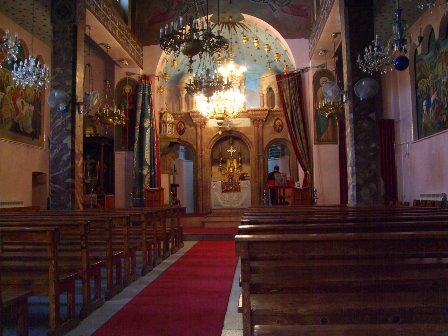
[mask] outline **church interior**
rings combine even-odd
[[[446,272],[446,204],[448,189],[448,151],[443,147],[448,135],[448,3],[444,0],[26,0],[0,0],[0,335],[79,335],[328,335],[343,336],[448,335]],[[166,307],[149,306],[161,291],[172,292],[167,283],[182,282],[173,297],[166,295]],[[194,315],[196,308],[210,312],[210,321]]]

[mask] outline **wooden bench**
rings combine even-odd
[[[1,286],[9,291],[31,291],[32,296],[45,296],[49,298],[49,318],[50,334],[60,334],[73,328],[80,322],[75,311],[75,280],[80,274],[76,272],[65,272],[60,269],[58,246],[60,237],[59,230],[55,228],[47,228],[21,227],[19,228],[0,228],[0,243],[1,249],[0,258]],[[61,313],[60,295],[64,293],[67,297],[67,317],[63,319]],[[21,250],[21,257],[17,258],[17,250]],[[42,251],[46,253],[41,255],[37,252]],[[9,251],[13,251],[12,256]]]
[[[17,220],[4,221],[4,218],[0,218],[0,226],[17,228],[24,227],[51,227],[58,228],[60,233],[59,246],[59,268],[65,272],[79,272],[82,280],[82,291],[83,303],[80,314],[83,318],[105,303],[101,294],[101,268],[106,266],[106,259],[94,254],[89,243],[90,226],[90,222],[86,221],[70,221],[64,218],[50,219],[40,218],[31,220],[18,217]],[[22,251],[25,247],[21,247],[16,251],[9,249],[9,257],[15,257],[20,258]],[[91,283],[93,281],[93,292]],[[26,249],[31,250],[32,246]]]
[[[448,307],[448,290],[447,286],[448,270],[448,232],[429,231],[410,233],[397,232],[385,233],[312,234],[251,235],[236,237],[237,253],[242,258],[242,299],[244,335],[252,335],[255,325],[284,324],[358,324],[369,323],[378,324],[390,322],[413,323],[448,323],[448,316],[444,313]]]
[[[0,274],[0,335],[3,335],[3,324],[5,321],[12,320],[16,321],[16,334],[20,336],[24,336],[28,335],[28,298],[32,292],[28,291],[14,291],[6,287],[2,289],[1,280],[1,271]]]
[[[413,324],[402,325],[398,324],[388,324],[348,325],[321,325],[309,326],[291,325],[287,326],[275,325],[256,325],[254,329],[254,336],[448,336],[448,324],[420,324],[417,323]]]
[[[88,258],[84,256],[87,250],[89,255],[93,259],[97,267],[89,272],[83,272],[84,283],[87,285],[83,286],[84,295],[84,299],[88,300],[86,293],[90,293],[89,287],[91,281],[87,281],[87,277],[95,276],[95,296],[96,300],[83,310],[83,316],[89,314],[92,310],[101,305],[103,301],[100,297],[101,279],[101,271],[100,267],[104,265],[106,268],[106,299],[110,298],[122,291],[123,287],[122,260],[124,257],[124,253],[123,249],[114,249],[113,242],[113,237],[112,220],[107,218],[99,218],[98,216],[91,218],[78,216],[74,217],[67,214],[55,214],[37,212],[31,215],[19,214],[0,214],[0,225],[17,225],[48,226],[57,227],[63,230],[61,249],[67,254],[75,257],[80,245],[84,255],[82,265],[85,270]],[[68,232],[66,227],[69,223],[76,224],[89,223],[90,228],[84,232],[88,232],[89,237],[81,239],[77,232]]]

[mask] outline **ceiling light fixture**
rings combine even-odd
[[[37,58],[30,55],[28,58],[20,62],[18,66],[15,62],[12,72],[12,77],[14,81],[15,85],[24,87],[28,86],[37,88],[38,89],[48,85],[49,81],[50,74],[48,66],[46,64],[42,64]],[[35,13],[35,0],[33,0],[33,9],[32,32],[31,53],[33,53],[34,45],[34,35]]]
[[[210,55],[227,49],[229,45],[228,39],[221,35],[218,23],[218,28],[216,34],[212,31],[212,27],[209,20],[208,0],[206,0],[206,17],[199,17],[198,0],[193,1],[195,9],[195,15],[191,17],[187,17],[185,23],[182,16],[177,20],[165,25],[164,27],[160,28],[160,46],[165,53],[169,54],[173,53],[177,57],[181,51],[185,56],[189,57],[189,71],[192,72],[193,56],[200,55],[206,53]],[[219,0],[218,1],[218,18],[219,16]]]
[[[20,42],[19,38],[18,37],[18,33],[15,33],[14,38],[14,39],[10,36],[9,31],[10,30],[6,30],[3,35],[2,40],[0,44],[0,50],[4,56],[4,58],[0,64],[0,68],[2,68],[2,62],[7,62],[9,63],[17,61],[17,57],[19,52]]]

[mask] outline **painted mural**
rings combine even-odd
[[[417,132],[419,140],[420,139],[442,131],[448,129],[448,38],[443,38],[436,40],[433,31],[430,35],[428,49],[426,53],[417,54],[415,62],[416,87]]]
[[[327,118],[323,115],[315,107],[314,111],[315,127],[315,144],[336,144],[338,139],[337,126],[337,121],[333,118]],[[328,81],[335,81],[335,76],[333,72],[327,69],[323,69],[316,72],[313,77],[313,95],[315,104],[320,101],[323,97],[323,85]]]
[[[41,146],[43,145],[42,126],[43,128],[43,112],[45,89],[38,90],[28,87],[15,86],[11,74],[13,67],[13,63],[3,62],[0,71],[0,138]],[[21,41],[22,45],[19,49],[18,61],[25,59],[27,52],[23,41]],[[0,60],[4,56],[0,54]]]
[[[125,125],[116,126],[115,131],[115,150],[133,150],[134,145],[135,133],[136,104],[138,84],[135,79],[127,77],[120,80],[117,84],[115,90],[115,95],[118,109],[122,110],[127,118],[127,121]]]

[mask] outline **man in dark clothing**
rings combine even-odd
[[[279,166],[275,166],[273,171],[268,173],[267,183],[268,187],[273,186],[275,186],[275,180],[276,180],[275,176],[278,174],[280,174],[279,170]],[[276,205],[277,203],[276,190],[273,188],[269,188],[270,204],[272,205]]]

